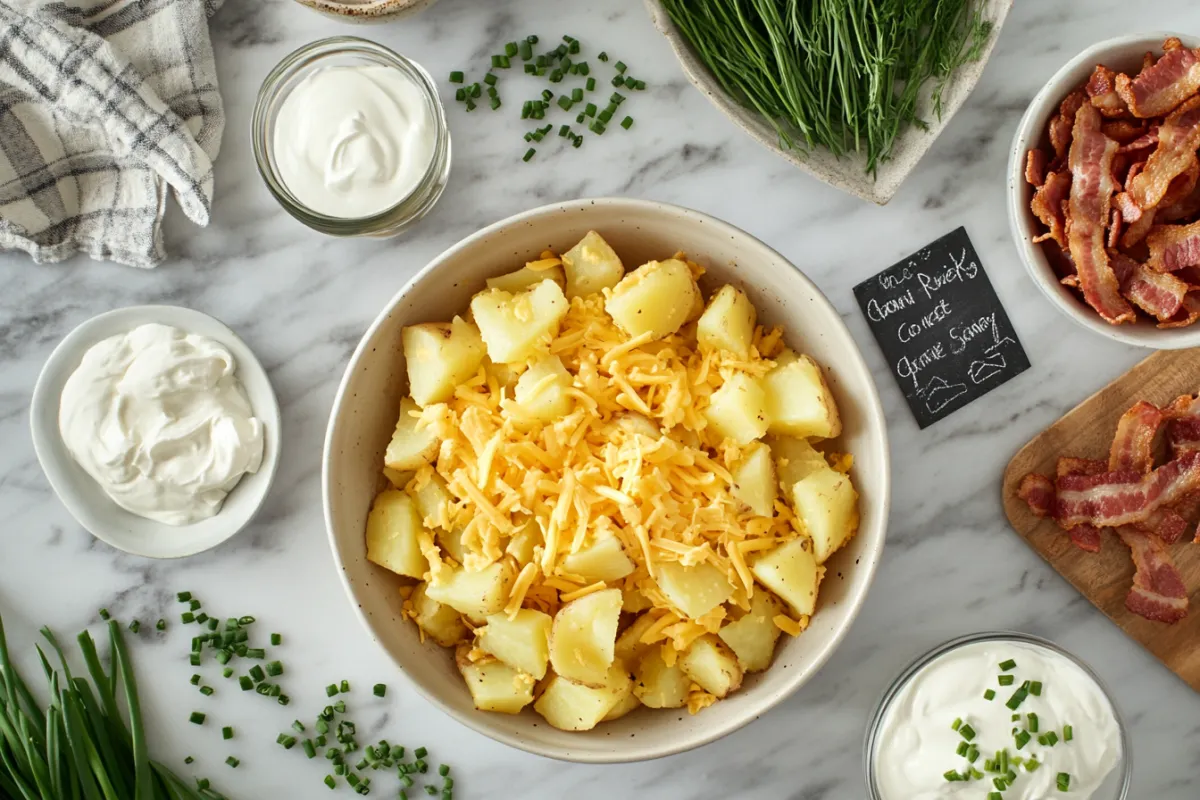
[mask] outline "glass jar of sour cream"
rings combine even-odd
[[[253,145],[257,165],[269,189],[287,212],[313,229],[335,236],[394,236],[411,226],[431,209],[445,189],[451,162],[450,138],[444,110],[432,79],[420,65],[378,44],[355,37],[334,37],[311,43],[286,56],[266,78],[259,93],[253,117]]]

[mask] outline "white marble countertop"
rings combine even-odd
[[[1114,0],[1042,0],[1018,3],[976,92],[887,208],[872,207],[821,185],[753,143],[690,88],[638,0],[591,4],[528,0],[494,4],[446,0],[409,22],[355,30],[324,20],[287,0],[231,0],[212,22],[229,122],[217,171],[214,223],[201,231],[173,213],[167,224],[168,263],[151,272],[81,260],[39,267],[20,254],[0,258],[0,514],[7,520],[0,552],[0,606],[12,645],[29,667],[36,627],[47,623],[66,635],[94,622],[102,605],[124,618],[178,620],[174,591],[191,589],[221,616],[251,614],[287,638],[279,653],[288,665],[292,708],[267,707],[221,685],[206,699],[188,685],[187,636],[178,624],[166,635],[143,634],[136,650],[157,755],[176,765],[189,753],[216,785],[241,798],[324,797],[324,765],[278,749],[274,736],[325,703],[321,686],[344,676],[357,683],[360,725],[456,764],[458,797],[748,797],[839,800],[863,797],[861,742],[869,715],[888,682],[911,658],[952,635],[1010,627],[1052,638],[1090,662],[1112,688],[1131,728],[1135,758],[1134,798],[1194,798],[1200,697],[1121,633],[1012,534],[1001,513],[1001,470],[1022,443],[1148,353],[1100,339],[1057,314],[1027,279],[1011,243],[1004,208],[1004,170],[1013,131],[1029,98],[1058,66],[1097,40],[1139,29],[1200,29],[1200,7],[1190,0],[1156,0],[1154,19]],[[669,759],[621,767],[566,766],[503,747],[453,722],[416,695],[356,622],[331,564],[319,499],[320,456],[329,407],[345,361],[381,304],[433,255],[485,224],[547,201],[600,195],[630,195],[689,205],[742,227],[776,248],[814,278],[841,311],[867,356],[887,409],[894,471],[892,518],[885,559],[865,606],[844,644],[817,678],[763,719],[708,747]],[[209,554],[177,562],[148,561],[114,551],[88,535],[56,500],[36,463],[28,429],[28,405],[37,373],[56,342],[77,324],[105,309],[148,302],[181,304],[213,314],[239,331],[268,367],[283,408],[285,451],[276,484],[254,528]],[[325,239],[294,222],[271,199],[254,168],[248,133],[251,107],[261,79],[282,55],[315,38],[341,33],[366,35],[417,59],[439,80],[530,31],[553,38],[568,32],[624,58],[651,86],[629,106],[638,123],[563,153],[556,142],[523,165],[518,115],[450,110],[455,162],[448,191],[430,217],[408,238],[388,242]],[[966,226],[1032,360],[1032,369],[928,430],[918,430],[854,303],[851,286],[961,224]],[[367,686],[382,679],[393,687],[385,702],[366,702]],[[199,730],[186,722],[193,709],[207,709],[213,722]],[[239,738],[222,743],[217,725],[234,724]],[[235,775],[221,761],[232,752],[243,760]]]

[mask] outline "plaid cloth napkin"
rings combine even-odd
[[[213,162],[219,150],[224,121],[207,21],[224,0],[0,0],[0,248],[24,250],[40,263],[63,260],[78,252],[138,267],[153,267],[165,259],[161,227],[169,186],[188,218],[201,226],[209,222],[213,188]]]

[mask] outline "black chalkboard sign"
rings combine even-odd
[[[854,288],[855,295],[920,427],[925,428],[1029,368],[1030,363],[963,227],[961,227]]]

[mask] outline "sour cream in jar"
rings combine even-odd
[[[1030,642],[991,637],[948,648],[910,674],[885,703],[872,734],[873,750],[869,755],[872,796],[878,800],[981,800],[997,792],[1006,800],[1042,800],[1053,797],[1108,799],[1119,776],[1113,771],[1123,760],[1122,734],[1114,708],[1098,682],[1076,662],[1053,649]],[[996,757],[1003,750],[1007,771],[997,770]],[[1006,774],[1013,779],[1002,788],[993,782]]]
[[[215,340],[161,324],[146,324],[91,346],[64,385],[59,404],[59,430],[68,452],[114,502],[134,514],[171,525],[187,525],[218,514],[226,496],[246,474],[259,470],[265,448],[262,422],[256,418],[236,374],[237,365],[231,352]]]
[[[300,203],[317,213],[336,218],[361,218],[378,214],[401,202],[419,186],[433,160],[437,138],[436,125],[424,92],[409,76],[397,68],[377,63],[358,63],[318,67],[299,80],[282,101],[274,126],[274,163],[281,181]]]

